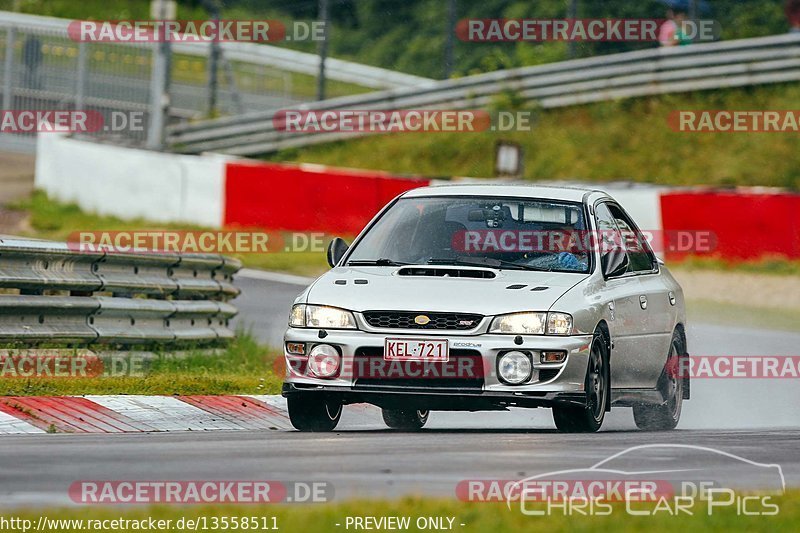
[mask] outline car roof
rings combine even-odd
[[[499,183],[497,184],[467,184],[439,185],[412,189],[403,194],[404,197],[471,196],[503,196],[529,198],[540,198],[576,202],[582,202],[587,195],[598,198],[608,196],[605,192],[595,189],[581,187],[536,185]]]

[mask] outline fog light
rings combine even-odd
[[[335,376],[339,370],[341,358],[338,352],[333,346],[325,344],[320,344],[313,347],[309,355],[308,362],[308,369],[314,375],[321,378],[329,378]]]
[[[562,363],[566,358],[567,353],[564,351],[542,351],[540,358],[541,363]]]
[[[531,359],[527,354],[517,351],[509,351],[499,357],[497,369],[499,377],[503,382],[514,385],[522,383],[530,379],[533,370]]]
[[[305,355],[305,343],[298,343],[286,342],[286,351],[291,354],[298,355]]]

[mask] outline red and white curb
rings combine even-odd
[[[278,430],[291,428],[284,399],[279,396],[257,395],[191,396],[135,396],[121,395],[99,396],[81,396],[39,397],[0,397],[0,434],[65,433],[106,433],[267,429]]]

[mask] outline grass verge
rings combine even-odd
[[[800,260],[795,260],[779,257],[769,257],[756,260],[732,261],[716,257],[690,257],[681,261],[671,263],[670,267],[690,271],[694,270],[701,271],[707,270],[764,274],[780,276],[800,276]]]
[[[735,505],[717,510],[709,517],[705,504],[699,503],[690,509],[693,515],[683,514],[672,516],[663,510],[654,516],[632,516],[626,512],[624,504],[614,504],[612,512],[607,516],[556,515],[545,517],[523,515],[517,508],[508,509],[504,504],[468,503],[451,500],[410,497],[394,501],[370,500],[331,504],[256,506],[163,506],[125,510],[103,507],[71,509],[26,510],[12,515],[36,523],[41,515],[50,519],[85,520],[142,519],[154,518],[172,521],[163,531],[186,531],[185,521],[207,516],[205,524],[214,524],[212,516],[231,522],[231,517],[265,517],[268,528],[273,528],[273,519],[280,531],[345,531],[354,527],[345,528],[347,517],[411,517],[409,530],[417,532],[416,521],[418,517],[436,517],[453,518],[453,529],[466,532],[475,531],[512,532],[542,529],[553,532],[562,531],[593,531],[597,530],[621,532],[646,531],[793,531],[800,522],[800,491],[791,491],[782,496],[771,497],[770,503],[778,504],[779,512],[774,516],[745,516],[738,514]],[[67,532],[79,531],[79,523],[65,524],[56,531]],[[182,518],[184,529],[176,527]],[[115,528],[120,532],[134,529]]]
[[[716,301],[688,299],[686,305],[689,324],[697,323],[712,324],[728,326],[739,326],[749,328],[782,331],[800,332],[800,310],[794,309],[781,309],[736,305]]]
[[[75,204],[66,204],[52,201],[42,191],[36,191],[30,198],[9,204],[8,209],[24,211],[29,214],[28,227],[17,232],[23,236],[58,241],[66,241],[71,234],[77,231],[125,231],[148,230],[166,230],[185,231],[209,229],[191,225],[171,223],[156,223],[142,219],[123,220],[116,217],[90,214],[83,211]],[[328,269],[325,252],[289,251],[280,249],[266,253],[231,254],[239,259],[248,267],[280,271],[306,276],[317,276]]]
[[[99,394],[149,394],[153,395],[220,394],[276,394],[280,392],[282,377],[277,375],[272,366],[282,356],[279,351],[266,348],[260,345],[247,333],[240,332],[232,343],[220,353],[209,354],[199,350],[190,350],[180,357],[175,357],[168,354],[155,354],[154,358],[143,362],[140,370],[129,374],[125,369],[118,371],[121,375],[104,375],[96,377],[46,377],[6,377],[0,378],[0,396],[33,396]]]

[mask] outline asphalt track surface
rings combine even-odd
[[[564,469],[587,468],[630,447],[659,444],[713,448],[753,462],[780,465],[787,486],[800,487],[800,388],[796,379],[750,380],[714,380],[693,381],[691,401],[685,403],[681,425],[673,432],[651,433],[636,431],[629,408],[613,410],[600,433],[588,435],[556,434],[548,409],[477,413],[432,413],[426,429],[418,433],[396,433],[385,429],[377,409],[367,406],[348,406],[336,433],[313,434],[288,431],[189,432],[140,434],[3,436],[4,451],[0,456],[0,501],[4,506],[68,504],[67,489],[75,480],[223,480],[246,479],[293,481],[326,481],[333,484],[336,500],[352,497],[397,497],[412,493],[454,498],[458,481],[469,479],[517,479]],[[238,321],[252,330],[263,342],[279,346],[290,303],[303,287],[297,283],[240,277],[236,282],[244,291],[236,303],[241,313]],[[800,334],[773,331],[690,324],[688,341],[693,355],[796,355]],[[736,488],[762,488],[775,485],[770,475],[759,476],[737,459],[725,458],[695,448],[663,447],[647,461],[679,460],[682,468],[700,470],[712,467]]]

